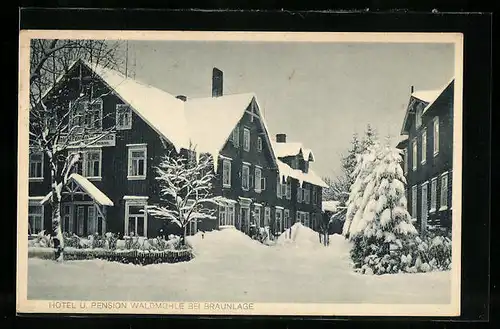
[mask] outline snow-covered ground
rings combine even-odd
[[[330,247],[320,245],[317,233],[299,224],[292,229],[291,240],[287,233],[279,238],[275,246],[266,246],[249,238],[239,231],[230,228],[189,237],[197,257],[190,262],[171,264],[159,264],[144,266],[129,265],[98,260],[80,261],[70,261],[60,264],[48,260],[28,259],[28,299],[77,300],[213,301],[230,302],[242,302],[247,301],[262,302],[333,303],[450,303],[450,272],[437,272],[421,274],[404,274],[371,276],[354,273],[349,260],[349,244],[339,235],[330,236]]]

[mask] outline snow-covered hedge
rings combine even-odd
[[[354,265],[357,270],[364,274],[379,274],[404,272],[411,273],[449,270],[451,267],[451,251],[452,249],[451,238],[448,233],[440,231],[427,231],[423,237],[418,236],[403,246],[397,239],[394,243],[387,243],[382,247],[377,243],[371,243],[366,239],[359,238],[358,245],[362,248],[353,248],[351,251],[351,257],[354,261]],[[363,259],[362,254],[366,255]]]
[[[146,265],[160,263],[173,263],[192,260],[193,256],[191,250],[166,250],[162,251],[150,250],[116,250],[94,249],[77,249],[69,247],[65,248],[64,257],[65,260],[80,260],[99,259],[124,263],[129,264]],[[53,259],[55,251],[53,248],[41,247],[28,247],[28,257],[32,258]]]
[[[141,264],[143,265],[157,263],[187,261],[193,258],[192,250],[187,246],[180,246],[180,237],[172,235],[165,239],[161,237],[153,238],[126,236],[122,239],[118,239],[117,235],[109,232],[103,236],[95,235],[91,235],[86,238],[79,237],[73,234],[64,233],[63,237],[65,242],[64,255],[64,260],[101,259],[126,263]],[[54,250],[51,241],[50,236],[44,232],[40,232],[37,236],[28,241],[28,256],[46,259],[54,259]]]

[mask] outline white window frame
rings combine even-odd
[[[39,198],[35,199],[29,199],[28,206],[28,217],[27,219],[28,223],[29,233],[33,234],[37,234],[33,233],[32,226],[29,221],[30,217],[32,217],[34,221],[38,221],[40,225],[40,229],[37,233],[45,229],[44,220],[44,205],[40,204],[40,199]],[[29,207],[36,207],[40,209],[42,213],[30,213],[29,211]]]
[[[307,205],[308,204],[310,203],[310,192],[309,187],[308,189],[307,187],[303,189],[303,193],[304,201]]]
[[[254,207],[254,219],[256,222],[256,226],[259,227],[260,227],[260,222],[262,214],[261,207],[262,209],[262,206],[258,204],[255,204]]]
[[[100,148],[92,148],[94,149],[89,149],[85,150],[82,154],[83,158],[82,164],[83,166],[82,171],[84,176],[90,180],[100,180],[102,177],[102,149]],[[92,175],[88,172],[89,158],[89,153],[94,153],[99,154],[99,166],[98,175]]]
[[[284,225],[285,229],[289,229],[288,224],[290,220],[290,210],[288,209],[284,209]]]
[[[424,182],[421,186],[421,227],[423,231],[427,227],[427,223],[429,211],[428,198],[428,182]]]
[[[250,133],[250,129],[246,127],[244,127],[243,134],[243,150],[249,152],[250,150],[250,140],[251,136]]]
[[[29,181],[43,181],[44,177],[44,152],[40,151],[35,151],[37,152],[31,152],[29,155],[29,166],[28,171]],[[32,176],[31,173],[31,166],[34,164],[40,164],[40,170],[41,176]],[[41,160],[33,161],[31,157],[35,155],[39,155],[41,156]],[[35,167],[35,172],[37,171]]]
[[[236,125],[234,129],[233,130],[231,137],[232,141],[234,147],[238,148],[240,143],[239,142],[240,136],[239,129],[239,125]]]
[[[281,199],[283,195],[282,194],[282,190],[281,177],[282,176],[278,175],[277,180],[277,188],[276,192],[277,198]]]
[[[412,167],[413,171],[416,171],[418,167],[418,141],[416,137],[412,140]]]
[[[84,232],[85,212],[85,205],[81,204],[77,204],[76,207],[76,235],[81,236],[83,236],[85,232]],[[83,217],[78,216],[81,214],[82,216]],[[80,212],[81,209],[81,213]]]
[[[286,198],[287,200],[291,200],[291,182],[288,178],[286,184]]]
[[[263,137],[259,136],[257,138],[257,151],[260,152],[261,152],[263,148],[262,138]]]
[[[147,232],[148,224],[148,215],[146,209],[148,197],[127,197],[125,201],[125,226],[124,230],[125,236],[130,236],[129,225],[130,217],[144,217],[143,224],[143,231],[144,233],[143,238],[148,236]],[[144,215],[138,214],[129,215],[129,209],[131,206],[138,207],[144,207]],[[137,226],[138,224],[136,219],[135,222],[135,231],[134,236],[138,236],[135,232],[137,232]]]
[[[127,130],[132,128],[132,111],[131,107],[127,104],[116,104],[115,113],[116,111],[116,129],[119,130]],[[126,110],[127,111],[128,111],[128,121],[125,123],[121,125],[119,124],[120,118],[120,116],[124,114]],[[127,116],[124,116],[124,118],[127,117]]]
[[[126,146],[128,146],[128,162],[127,179],[130,180],[142,180],[146,179],[147,175],[147,162],[148,158],[147,153],[147,144],[137,144],[133,145],[131,144]],[[135,151],[144,151],[144,174],[142,175],[133,175],[132,172],[132,152]]]
[[[409,153],[407,148],[406,147],[403,151],[404,163],[404,168],[403,166],[404,174],[406,174],[408,173],[408,161]]]
[[[421,106],[417,105],[416,109],[416,113],[415,126],[417,130],[422,124],[422,114],[423,110]]]
[[[417,211],[418,201],[417,196],[418,192],[417,185],[413,185],[411,189],[411,200],[412,204],[411,215],[412,219],[416,219],[417,217]]]
[[[243,163],[242,166],[241,180],[241,184],[242,190],[247,191],[251,190],[250,189],[250,166],[247,164]],[[245,176],[245,172],[246,170],[246,174]],[[246,182],[246,186],[245,188],[245,184]]]
[[[425,127],[422,132],[421,139],[422,139],[421,144],[421,163],[423,166],[426,162],[427,148],[427,130]]]
[[[271,221],[271,211],[270,207],[265,207],[264,212],[264,227],[269,226]]]
[[[299,185],[297,188],[297,193],[296,200],[297,198],[297,203],[302,203],[303,199],[302,201],[303,192],[302,194],[302,189]]]
[[[445,172],[441,174],[440,179],[440,206],[439,211],[443,211],[448,209],[448,191],[449,181],[448,172]],[[445,183],[447,184],[442,184]]]
[[[232,176],[231,169],[232,163],[230,159],[224,158],[222,162],[223,162],[222,179],[224,189],[225,188],[230,188],[231,186],[231,174]],[[226,177],[224,173],[227,171],[227,175]],[[226,179],[225,179],[227,176],[227,182]]]
[[[430,208],[429,212],[432,213],[433,213],[436,211],[437,207],[437,177],[435,177],[431,179],[431,197]]]
[[[440,131],[439,122],[439,117],[435,116],[433,120],[433,155],[436,156],[439,154],[439,129]]]
[[[275,217],[276,229],[279,233],[283,232],[284,228],[283,217],[283,208],[279,207],[276,207],[275,212]]]
[[[261,193],[262,189],[262,168],[258,166],[255,166],[254,179],[254,189],[256,193]]]

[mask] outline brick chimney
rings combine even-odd
[[[223,95],[223,72],[217,68],[215,67],[213,68],[212,81],[212,97],[218,97]]]
[[[280,134],[276,134],[276,142],[279,143],[286,143],[286,134],[282,133],[278,133]]]
[[[183,95],[177,95],[176,98],[185,102],[186,100],[187,102],[187,96]]]

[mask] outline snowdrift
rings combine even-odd
[[[284,232],[278,237],[276,245],[281,246],[287,245],[294,246],[300,248],[312,248],[323,247],[320,243],[318,233],[300,223],[295,223],[291,228],[291,236],[290,233],[290,229],[288,229]]]
[[[235,228],[223,228],[225,229],[206,232],[199,232],[192,236],[186,237],[187,241],[197,255],[204,254],[208,254],[221,249],[222,248],[230,250],[234,250],[234,252],[249,251],[258,251],[267,247],[257,241],[252,239],[248,236]]]

